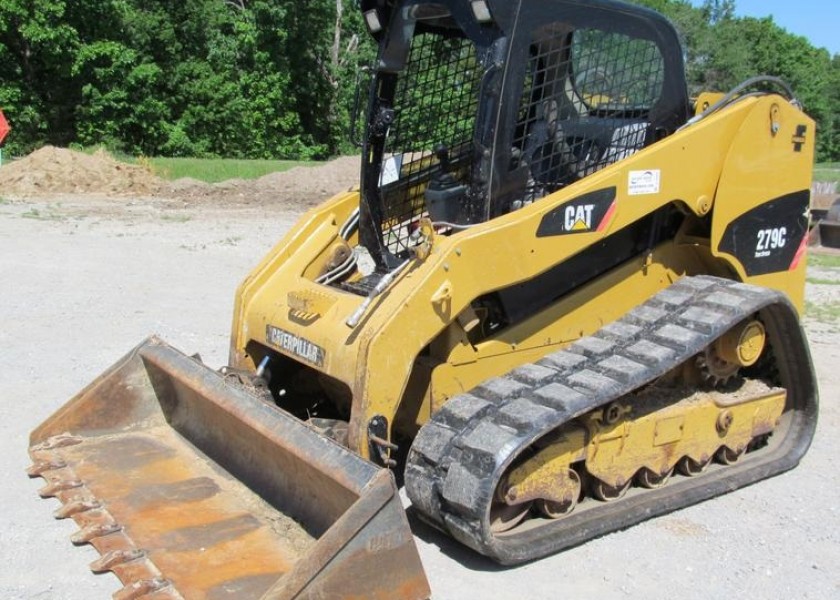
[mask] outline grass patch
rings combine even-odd
[[[811,266],[826,268],[840,268],[840,256],[810,253],[808,255],[808,265]]]
[[[210,183],[215,183],[235,178],[246,179],[255,179],[273,172],[281,172],[297,166],[316,165],[316,161],[274,160],[207,158],[134,157],[119,151],[103,148],[117,161],[146,167],[159,177],[170,180],[188,177]],[[104,147],[94,146],[83,147],[70,145],[72,149],[92,155]]]
[[[813,177],[814,181],[821,182],[835,182],[840,181],[840,163],[819,163],[814,166]]]
[[[269,160],[218,159],[170,158],[144,158],[134,161],[149,166],[156,175],[171,180],[188,177],[211,183],[237,178],[244,179],[255,179],[273,172],[281,172],[297,166],[313,165],[313,162],[299,161]]]
[[[840,322],[840,302],[835,301],[822,304],[816,304],[806,300],[805,307],[805,315],[822,322]]]
[[[45,210],[41,210],[33,207],[27,211],[20,214],[20,218],[45,221],[58,221],[65,220],[63,216],[55,212],[49,207]]]
[[[807,277],[806,281],[811,284],[822,285],[840,285],[840,280],[826,279],[815,278]]]
[[[183,223],[191,220],[191,215],[183,214],[163,214],[160,216],[161,220],[170,222]]]

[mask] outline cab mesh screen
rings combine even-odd
[[[476,59],[474,45],[468,40],[421,33],[413,38],[406,68],[398,77],[394,100],[395,118],[388,131],[379,182],[383,211],[382,235],[384,244],[393,254],[399,254],[412,245],[409,237],[425,210],[423,192],[438,163],[433,153],[442,144],[449,150],[452,164],[460,181],[465,184],[470,169],[464,167],[468,160],[477,109],[478,91],[481,75]]]
[[[663,92],[664,63],[657,46],[650,41],[592,29],[571,30],[561,23],[542,27],[534,37],[514,138],[514,167],[526,167],[529,173],[527,188],[518,202],[526,204],[626,157],[641,149],[649,138],[649,113]]]

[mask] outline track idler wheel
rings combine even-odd
[[[697,359],[697,364],[704,376],[705,381],[713,386],[725,385],[732,377],[736,376],[740,368],[751,366],[759,360],[766,343],[766,332],[763,324],[758,319],[748,319],[728,331],[705,349]]]
[[[561,502],[540,498],[535,501],[535,506],[540,513],[544,516],[553,519],[559,519],[571,513],[576,506],[580,496],[581,486],[580,476],[571,468],[568,473],[568,480],[576,484],[577,492],[568,496],[567,500]]]
[[[699,475],[705,472],[711,462],[711,458],[707,458],[698,462],[687,456],[683,456],[676,465],[677,472],[684,476],[691,477]]]
[[[533,501],[515,502],[516,491],[510,482],[510,476],[506,475],[498,484],[489,511],[490,530],[494,533],[502,533],[510,530],[523,521],[530,511],[533,505]]]
[[[746,449],[746,446],[742,447],[739,449],[733,450],[726,446],[722,446],[715,454],[715,460],[724,465],[733,465],[739,461],[745,453]]]
[[[581,477],[571,465],[584,457],[586,431],[578,425],[570,424],[545,436],[534,445],[533,452],[508,472],[497,487],[490,511],[491,530],[495,532],[506,531],[519,523],[533,506],[544,516],[553,519],[559,519],[573,511],[581,495]]]
[[[533,502],[527,502],[516,505],[509,505],[503,502],[495,502],[491,505],[490,512],[490,528],[493,533],[501,533],[510,530],[520,523],[527,515],[531,508]]]
[[[605,482],[599,479],[593,479],[591,487],[591,494],[597,499],[605,502],[609,502],[621,499],[626,493],[632,483],[632,479],[629,480],[622,485],[612,486]]]
[[[668,481],[673,473],[674,469],[670,469],[664,473],[657,473],[647,468],[643,468],[636,474],[636,481],[638,485],[647,489],[656,489],[665,485]]]

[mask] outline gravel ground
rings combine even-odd
[[[278,207],[177,208],[158,200],[113,201],[103,198],[59,198],[49,202],[0,200],[0,279],[5,282],[0,293],[0,355],[3,416],[0,427],[0,502],[7,516],[0,530],[0,599],[94,600],[108,597],[121,586],[113,575],[93,576],[86,567],[98,554],[89,547],[73,548],[67,538],[76,529],[71,522],[52,520],[57,501],[37,499],[43,481],[26,479],[28,433],[83,386],[149,333],[156,333],[188,354],[198,350],[213,368],[225,363],[234,286],[294,221],[295,211]],[[798,469],[756,485],[601,538],[558,555],[517,568],[499,568],[421,524],[414,523],[417,542],[436,599],[507,598],[547,599],[552,598],[836,598],[840,597],[840,483],[835,465],[840,449],[840,412],[835,401],[840,385],[838,323],[806,322],[820,383],[822,403],[820,420],[814,444]],[[840,299],[840,285],[809,285],[809,296]],[[820,270],[819,280],[837,277]]]

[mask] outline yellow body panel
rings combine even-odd
[[[716,248],[728,224],[755,206],[768,200],[768,190],[773,190],[772,197],[809,189],[811,185],[811,170],[814,159],[814,122],[799,110],[778,98],[772,96],[761,99],[743,122],[728,150],[719,183],[712,224],[712,246]],[[732,256],[721,252],[714,253],[727,259],[736,271],[738,278],[757,285],[784,291],[801,313],[804,305],[804,283],[806,264],[804,253],[796,269],[749,278],[740,262]],[[800,151],[793,150],[798,128],[806,124],[807,135]]]
[[[682,276],[695,273],[736,274],[738,278],[783,291],[801,307],[805,261],[795,271],[748,278],[736,257],[716,251],[724,226],[749,209],[785,192],[807,189],[813,150],[813,135],[806,138],[802,152],[795,152],[791,140],[797,125],[806,122],[813,133],[813,124],[805,115],[778,96],[748,97],[653,145],[524,208],[448,236],[436,236],[427,258],[415,258],[384,293],[375,299],[355,329],[344,323],[363,301],[361,296],[315,283],[313,279],[337,239],[339,228],[359,202],[358,192],[345,193],[308,212],[242,284],[237,294],[231,349],[232,365],[254,369],[256,357],[249,355],[249,341],[284,352],[266,340],[266,326],[270,324],[326,349],[323,364],[309,366],[346,385],[353,397],[348,441],[355,451],[368,456],[367,424],[374,415],[384,416],[391,427],[396,417],[410,433],[450,396],[568,344],[610,322]],[[631,260],[495,337],[473,346],[456,318],[479,296],[531,279],[664,206],[674,203],[693,216],[712,214],[712,239],[685,232],[638,260]],[[617,189],[614,210],[607,227],[573,235],[535,237],[540,222],[549,211],[586,193],[610,187]],[[630,195],[631,172],[659,171],[659,193]],[[288,299],[317,295],[321,314],[301,318]],[[417,359],[425,347],[433,347],[434,359]],[[771,131],[771,108],[781,126],[775,133]]]
[[[709,108],[724,97],[724,93],[714,92],[701,92],[694,101],[694,107],[695,115],[700,115]]]
[[[620,497],[636,476],[643,487],[657,487],[664,484],[679,464],[688,463],[703,471],[715,456],[720,461],[736,462],[759,437],[771,433],[778,424],[784,409],[787,396],[785,389],[770,387],[752,380],[735,395],[713,391],[698,392],[681,387],[651,385],[639,393],[590,412],[540,440],[531,455],[513,467],[498,488],[496,502],[515,506],[538,500],[539,511],[552,518],[560,518],[573,510],[582,492],[581,478],[586,477],[606,495]]]
[[[589,438],[585,459],[587,472],[613,487],[621,487],[629,481],[641,466],[658,475],[668,474],[682,457],[687,456],[699,463],[707,463],[721,445],[739,455],[753,438],[773,430],[783,411],[786,395],[784,390],[768,390],[739,402],[732,402],[723,394],[698,392],[674,403],[670,398],[665,406],[646,414],[645,394],[626,407],[625,417],[610,425],[605,424],[600,410],[590,415],[586,419]],[[726,427],[721,426],[726,418]],[[662,402],[654,398],[654,403]]]

